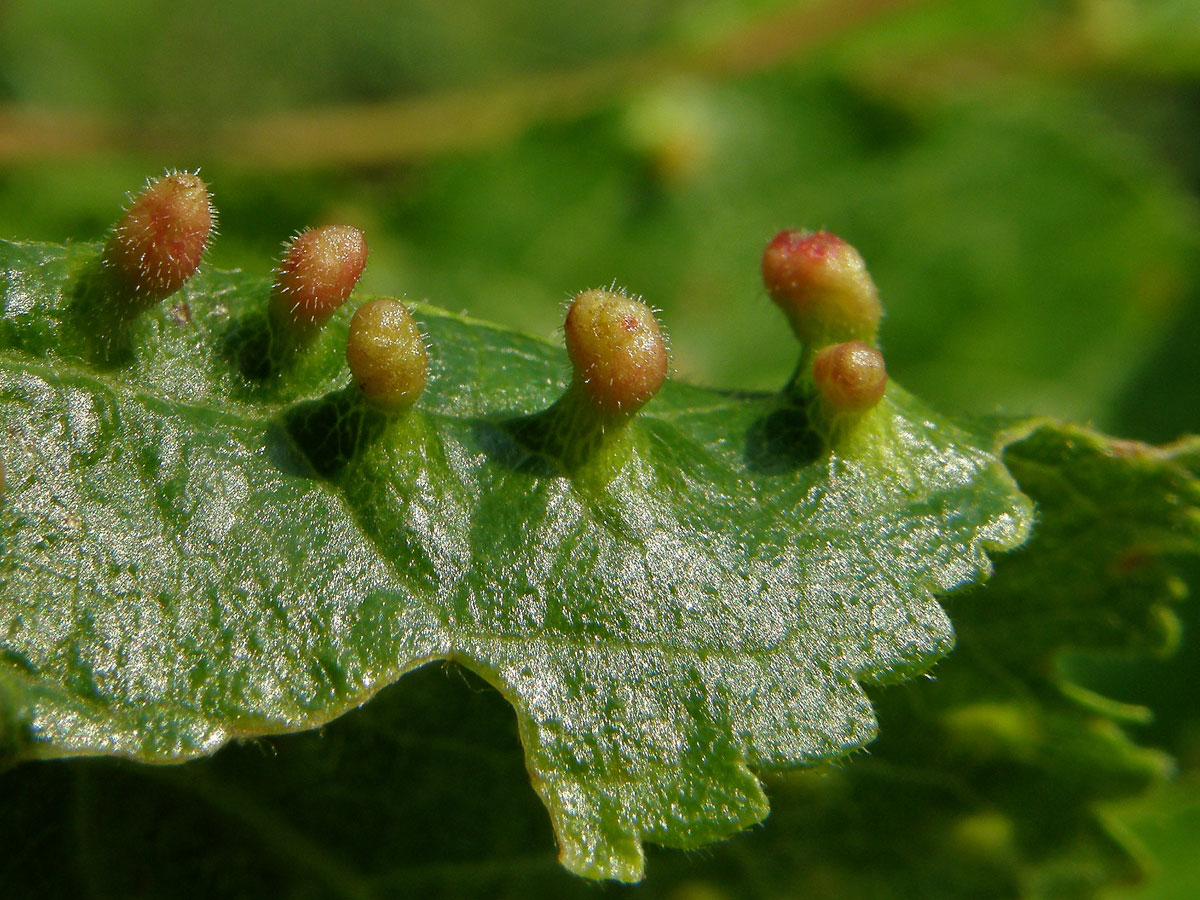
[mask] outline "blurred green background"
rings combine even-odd
[[[1195,0],[607,0],[456,0],[203,3],[10,0],[0,5],[0,237],[59,241],[102,239],[127,192],[165,168],[201,168],[222,216],[211,264],[267,272],[282,241],[300,227],[338,221],[364,227],[372,252],[363,288],[464,310],[556,340],[565,299],[580,289],[617,281],[662,310],[678,378],[722,386],[772,388],[787,378],[796,355],[793,341],[758,282],[758,255],[771,234],[783,227],[830,228],[860,247],[888,308],[882,338],[893,377],[949,412],[1047,413],[1083,421],[1132,437],[1164,442],[1200,426],[1200,3]],[[1181,772],[1169,789],[1120,813],[1159,858],[1162,874],[1144,897],[1200,896],[1200,641],[1185,642],[1183,652],[1165,664],[1070,661],[1092,684],[1123,700],[1154,705],[1159,717],[1138,735],[1175,753]],[[1200,621],[1193,603],[1182,612],[1188,629]]]

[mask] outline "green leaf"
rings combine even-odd
[[[734,891],[741,873],[754,872],[760,897],[1095,897],[1112,883],[1138,881],[1145,873],[1144,856],[1099,804],[1136,795],[1162,780],[1172,766],[1163,754],[1135,745],[1122,726],[1144,720],[1149,711],[1108,701],[1066,679],[1057,666],[1066,652],[1158,653],[1169,647],[1175,635],[1173,606],[1182,590],[1167,561],[1176,554],[1200,555],[1200,439],[1161,448],[1114,440],[1076,426],[1042,423],[1005,449],[1005,461],[1038,508],[1033,539],[999,561],[987,587],[955,597],[948,607],[958,635],[956,651],[925,680],[882,691],[876,698],[882,734],[866,753],[840,766],[786,776],[772,783],[773,817],[761,835],[739,837],[708,864],[686,875]]]
[[[433,659],[453,659],[495,685],[514,706],[532,780],[550,811],[565,866],[584,875],[634,880],[642,876],[642,840],[695,848],[765,817],[767,804],[752,768],[787,768],[846,754],[874,737],[875,719],[861,684],[895,681],[921,671],[952,644],[950,624],[932,597],[987,574],[986,550],[1013,547],[1027,535],[1030,507],[994,453],[995,435],[937,418],[897,386],[835,452],[822,450],[801,408],[779,395],[740,395],[669,383],[643,414],[584,461],[558,456],[540,432],[543,412],[566,388],[562,352],[536,340],[425,306],[417,311],[431,344],[431,384],[411,415],[387,420],[360,403],[344,369],[345,310],[296,363],[280,372],[264,366],[266,281],[220,271],[193,281],[180,297],[123,329],[106,324],[108,298],[95,287],[95,247],[0,244],[4,286],[0,323],[0,398],[4,409],[6,492],[0,515],[0,666],[16,758],[111,754],[167,763],[211,752],[229,739],[313,728],[358,705],[402,674]]]
[[[1064,691],[1048,662],[1065,647],[1113,642],[1072,639],[1096,633],[1087,621],[1124,619],[1132,625],[1168,611],[1175,592],[1155,556],[1164,549],[1195,551],[1196,481],[1183,449],[1137,452],[1078,429],[1045,424],[1005,454],[1039,504],[1039,529],[1025,548],[1001,558],[986,589],[957,596],[949,608],[960,634],[958,649],[926,679],[878,692],[883,737],[842,764],[770,780],[773,812],[768,824],[697,855],[658,854],[634,896],[649,898],[932,898],[1093,897],[1106,880],[1135,877],[1142,864],[1093,809],[1097,800],[1130,794],[1162,777],[1163,758],[1129,743],[1112,717],[1119,710]],[[54,896],[228,897],[595,897],[595,887],[569,878],[552,864],[551,837],[533,792],[528,790],[511,713],[496,691],[431,665],[318,732],[234,745],[207,759],[165,769],[99,759],[21,767],[0,781],[0,833],[21,837],[0,860],[0,878],[16,898]],[[1093,584],[1108,582],[1108,590],[1085,601],[1057,576],[1064,561],[1081,550],[1100,561],[1132,535],[1147,552],[1142,570],[1097,566]],[[1011,622],[1007,614],[1035,573],[1043,602]],[[1073,492],[1084,491],[1093,501],[1077,511]],[[1157,569],[1164,577],[1155,590],[1146,574]]]

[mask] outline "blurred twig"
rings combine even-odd
[[[102,116],[95,114],[52,112],[9,107],[0,109],[0,161],[50,157],[69,157],[93,153],[102,148],[112,148],[118,143],[119,138],[113,125]]]
[[[26,159],[77,157],[109,152],[167,152],[185,149],[194,157],[198,150],[222,159],[255,166],[294,167],[390,163],[485,145],[516,135],[536,121],[577,116],[639,86],[682,75],[706,76],[740,74],[775,66],[893,11],[918,5],[929,0],[807,0],[746,24],[708,44],[697,47],[675,48],[594,64],[581,69],[395,101],[353,105],[236,120],[197,133],[159,122],[131,124],[98,116],[11,108],[0,111],[0,163]]]

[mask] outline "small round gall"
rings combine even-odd
[[[369,401],[380,408],[393,411],[409,408],[416,401],[426,385],[428,364],[427,353],[421,332],[405,305],[395,300],[383,298],[367,302],[356,310],[349,325],[346,356],[353,378]]]
[[[197,270],[209,239],[215,217],[206,185],[197,175],[185,172],[172,172],[148,182],[146,188],[137,196],[113,229],[104,252],[105,263],[115,272],[125,287],[149,302],[157,301],[177,291]]]
[[[762,259],[762,273],[764,284],[772,300],[783,310],[797,336],[806,346],[814,348],[836,342],[856,340],[874,341],[882,314],[878,293],[861,257],[853,247],[831,232],[787,231],[778,233],[767,246]]]
[[[363,232],[354,226],[333,225],[303,231],[287,243],[283,258],[277,270],[272,300],[276,312],[286,321],[303,328],[320,326],[347,300],[366,266],[368,251]]]
[[[572,301],[564,326],[567,352],[575,370],[575,379],[595,407],[605,415],[622,415],[634,413],[658,392],[666,376],[668,365],[666,346],[657,322],[650,308],[638,300],[610,290],[597,289],[582,292]]]
[[[827,408],[837,414],[859,414],[875,406],[883,396],[888,381],[883,356],[878,350],[862,341],[852,341],[826,347],[816,354],[813,364],[813,379],[820,397]]]

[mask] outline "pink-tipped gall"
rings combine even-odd
[[[634,413],[657,393],[666,377],[668,366],[666,345],[652,310],[641,301],[610,290],[597,289],[582,292],[572,301],[564,326],[567,351],[575,371],[575,380],[594,407],[605,416],[622,416]]]
[[[104,261],[116,274],[123,286],[148,303],[159,300],[177,291],[197,271],[208,242],[215,216],[206,184],[195,174],[184,172],[171,172],[161,177],[149,180],[144,190],[136,197],[113,229],[104,252]]]
[[[806,346],[814,349],[832,343],[858,340],[874,342],[883,311],[876,288],[861,257],[853,247],[832,233],[787,230],[779,233],[770,241],[762,257],[762,275],[764,284],[771,298],[784,312],[797,336]]]
[[[332,225],[303,231],[288,242],[281,262],[277,270],[272,295],[273,314],[281,321],[302,329],[319,328],[348,299],[366,266],[368,251],[363,232],[354,226]]]
[[[823,409],[835,416],[862,414],[878,404],[885,392],[888,379],[883,357],[880,351],[862,341],[852,341],[825,347],[817,353],[813,361],[813,378]]]

